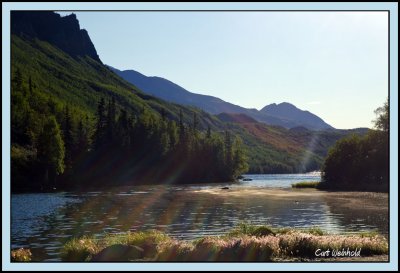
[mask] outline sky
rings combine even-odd
[[[388,16],[386,12],[75,12],[82,28],[87,30],[100,58],[104,63],[121,70],[133,69],[148,76],[159,76],[167,79],[194,93],[216,96],[226,101],[248,108],[261,108],[272,103],[290,102],[303,110],[307,110],[321,117],[324,121],[338,129],[346,129],[360,127],[373,127],[374,110],[383,105],[388,95]]]

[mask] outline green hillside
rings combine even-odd
[[[86,179],[96,180],[109,178],[111,184],[134,178],[149,172],[149,181],[163,183],[168,164],[179,165],[179,160],[183,160],[187,164],[202,152],[206,155],[206,148],[219,152],[223,158],[208,168],[210,172],[204,171],[194,177],[194,168],[185,167],[183,173],[178,175],[172,183],[181,181],[196,182],[201,179],[218,180],[231,180],[237,176],[234,166],[241,163],[232,159],[239,143],[234,136],[220,133],[206,134],[206,128],[210,131],[224,130],[224,124],[215,117],[195,109],[168,103],[144,94],[118,77],[101,63],[88,57],[74,58],[46,42],[18,37],[12,35],[12,97],[11,102],[12,116],[12,175],[15,185],[22,186],[27,184],[29,179],[35,181],[48,180],[48,171],[38,171],[48,164],[53,164],[53,181],[57,176],[64,183],[77,183]],[[51,128],[53,134],[61,134],[62,144],[51,142],[51,136],[46,135],[46,128]],[[99,106],[103,102],[103,118],[106,125],[99,129]],[[65,157],[65,162],[51,161],[54,155]],[[54,145],[53,149],[47,148],[42,139],[46,139]],[[217,160],[217,155],[209,154],[208,163]],[[229,169],[224,165],[229,156],[231,163]],[[89,173],[83,166],[95,169]],[[222,169],[216,173],[212,173],[212,169]],[[56,117],[54,121],[48,119],[52,116]],[[82,144],[86,147],[77,150]],[[47,160],[45,165],[41,156]],[[229,142],[225,147],[224,139]],[[202,170],[199,164],[197,169]]]
[[[243,137],[247,145],[252,151],[249,156],[250,173],[295,173],[319,170],[321,165],[327,155],[329,148],[336,143],[336,141],[346,136],[354,134],[359,135],[363,135],[369,130],[364,128],[345,130],[336,130],[314,131],[301,128],[286,129],[278,126],[269,126],[265,124],[257,122],[240,122],[235,125],[239,125],[240,129],[232,129]]]
[[[317,132],[308,130],[289,130],[256,122],[227,122],[196,108],[166,102],[143,93],[131,84],[122,79],[99,61],[85,55],[70,55],[46,41],[24,35],[11,35],[11,70],[12,88],[11,92],[12,176],[13,183],[17,187],[31,183],[33,188],[37,187],[31,180],[39,184],[51,174],[43,170],[43,157],[48,164],[59,164],[52,175],[64,184],[83,184],[90,180],[100,179],[114,181],[126,181],[130,183],[139,183],[146,179],[155,183],[171,183],[208,182],[233,179],[247,169],[252,173],[290,173],[311,171],[319,169],[329,147],[336,141],[351,132],[335,130]],[[183,162],[188,166],[171,180],[169,171]],[[46,134],[44,127],[61,136],[59,141]],[[108,121],[109,128],[100,124],[101,116]],[[109,137],[107,144],[100,148],[101,138]],[[58,161],[53,155],[63,156],[65,162]],[[52,144],[42,143],[45,138]]]
[[[95,113],[97,104],[101,97],[107,98],[114,97],[119,107],[138,114],[145,107],[147,110],[161,112],[163,108],[168,117],[178,121],[178,114],[180,109],[182,109],[185,121],[190,122],[193,111],[199,112],[196,108],[182,107],[178,105],[165,102],[161,100],[143,93],[139,91],[136,87],[122,79],[112,72],[104,65],[88,57],[74,58],[46,42],[38,40],[22,39],[18,36],[12,35],[11,43],[12,43],[11,57],[12,63],[12,79],[19,68],[24,80],[27,85],[30,77],[33,84],[33,89],[34,95],[39,97],[42,102],[52,99],[56,103],[60,105],[70,104],[74,111],[91,116]],[[208,124],[213,128],[221,127],[221,122],[213,116],[205,113],[200,115],[200,124],[205,128]]]

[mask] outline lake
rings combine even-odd
[[[183,239],[193,239],[207,235],[218,235],[226,232],[239,223],[267,224],[272,226],[303,227],[317,226],[331,233],[347,233],[376,230],[384,235],[388,235],[388,195],[384,193],[369,193],[353,192],[347,193],[318,191],[314,189],[292,189],[290,184],[303,181],[320,181],[319,173],[308,174],[272,175],[244,175],[252,180],[233,183],[190,185],[160,185],[121,187],[103,191],[13,194],[11,198],[11,240],[12,248],[26,247],[31,249],[35,260],[44,261],[60,261],[59,254],[62,245],[72,237],[88,234],[98,236],[110,233],[154,229],[162,230],[174,238]],[[222,190],[226,185],[229,190]]]

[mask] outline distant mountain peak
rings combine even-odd
[[[282,102],[280,103],[272,103],[264,107],[259,111],[264,111],[270,109],[275,109],[279,108],[284,109],[294,109],[301,110],[294,105],[288,102]]]
[[[328,124],[319,117],[312,113],[308,111],[299,109],[294,105],[287,102],[283,102],[278,104],[274,103],[265,106],[259,111],[272,116],[285,120],[291,120],[296,122],[295,126],[291,126],[291,128],[298,127],[304,127],[310,129],[316,130],[327,129],[332,129],[333,127]]]
[[[266,106],[261,110],[245,108],[222,100],[216,97],[193,93],[183,88],[175,83],[160,77],[150,77],[133,70],[127,70],[123,71],[110,67],[109,68],[127,81],[138,87],[144,92],[162,99],[179,104],[195,106],[203,110],[212,114],[219,115],[219,117],[228,121],[237,122],[249,121],[246,117],[250,118],[256,121],[271,125],[275,125],[287,128],[291,128],[301,126],[311,130],[319,130],[333,128],[311,112],[301,110],[289,102],[283,102],[278,104],[274,103]],[[242,114],[245,116],[232,116],[232,114]]]

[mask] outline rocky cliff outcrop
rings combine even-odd
[[[36,38],[47,42],[59,48],[73,57],[82,56],[88,56],[97,61],[101,62],[94,46],[86,30],[81,28],[75,14],[62,17],[61,15],[50,11],[11,11],[11,33],[25,38]]]

